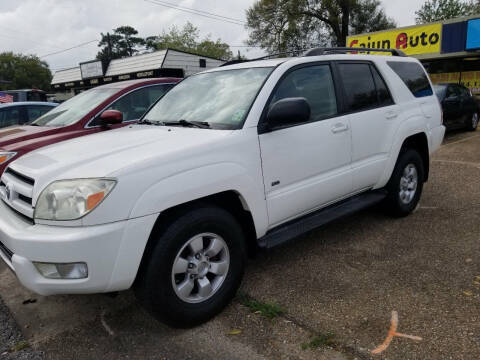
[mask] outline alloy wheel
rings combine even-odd
[[[228,273],[230,262],[230,256],[227,244],[221,236],[211,233],[201,233],[189,239],[178,253],[173,264],[172,271],[172,285],[177,296],[183,301],[190,303],[199,303],[205,301],[211,297],[219,290],[225,279]]]

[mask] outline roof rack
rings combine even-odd
[[[275,54],[274,54],[252,59],[235,59],[224,63],[220,67],[241,63],[268,59],[291,54],[300,54],[303,50],[303,54],[301,56],[307,57],[312,56],[316,56],[339,53],[344,54],[351,52],[380,52],[391,53],[393,56],[406,57],[408,56],[402,51],[397,49],[386,49],[364,48],[342,47],[319,47],[317,48],[296,50]]]
[[[236,59],[228,61],[219,67],[226,66],[241,63],[254,61],[265,60],[278,57],[289,55],[295,55],[295,56],[302,53],[306,51],[308,49],[297,49],[299,50],[294,50],[285,52],[272,54],[257,58],[249,59]]]
[[[364,48],[342,47],[338,47],[322,48],[314,48],[306,51],[302,56],[317,56],[329,54],[339,53],[343,53],[345,54],[351,52],[383,52],[390,53],[394,56],[406,57],[407,56],[403,51],[396,49],[386,49]]]

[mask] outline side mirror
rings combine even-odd
[[[268,128],[270,129],[279,128],[291,125],[308,122],[311,114],[311,109],[307,100],[301,96],[296,98],[286,98],[275,102],[269,111],[266,118]]]
[[[116,110],[106,110],[101,114],[100,118],[100,122],[101,126],[106,127],[110,125],[118,124],[122,123],[123,119],[123,115],[120,111]]]

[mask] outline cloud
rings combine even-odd
[[[0,51],[8,51],[44,55],[96,39],[100,39],[100,34],[122,25],[130,25],[137,29],[142,37],[158,34],[175,24],[181,28],[188,20],[198,27],[202,37],[211,34],[213,39],[219,38],[231,45],[243,45],[248,36],[246,29],[242,26],[211,19],[160,6],[141,0],[24,0],[20,1],[3,1],[0,10]],[[245,10],[255,2],[255,0],[236,0],[232,1],[208,0],[163,0],[183,6],[219,14],[233,18],[245,19]],[[56,69],[77,66],[79,62],[90,60],[94,58],[98,50],[96,42],[63,53],[45,57],[51,68]],[[401,2],[390,0],[383,0],[388,16],[394,17],[400,25],[408,25],[414,22],[414,11],[421,6],[422,0],[405,0]],[[262,56],[262,50],[232,47],[234,54],[238,50],[249,57]]]

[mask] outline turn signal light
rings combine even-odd
[[[88,196],[87,201],[87,210],[90,211],[96,207],[103,199],[105,195],[106,194],[102,191]]]

